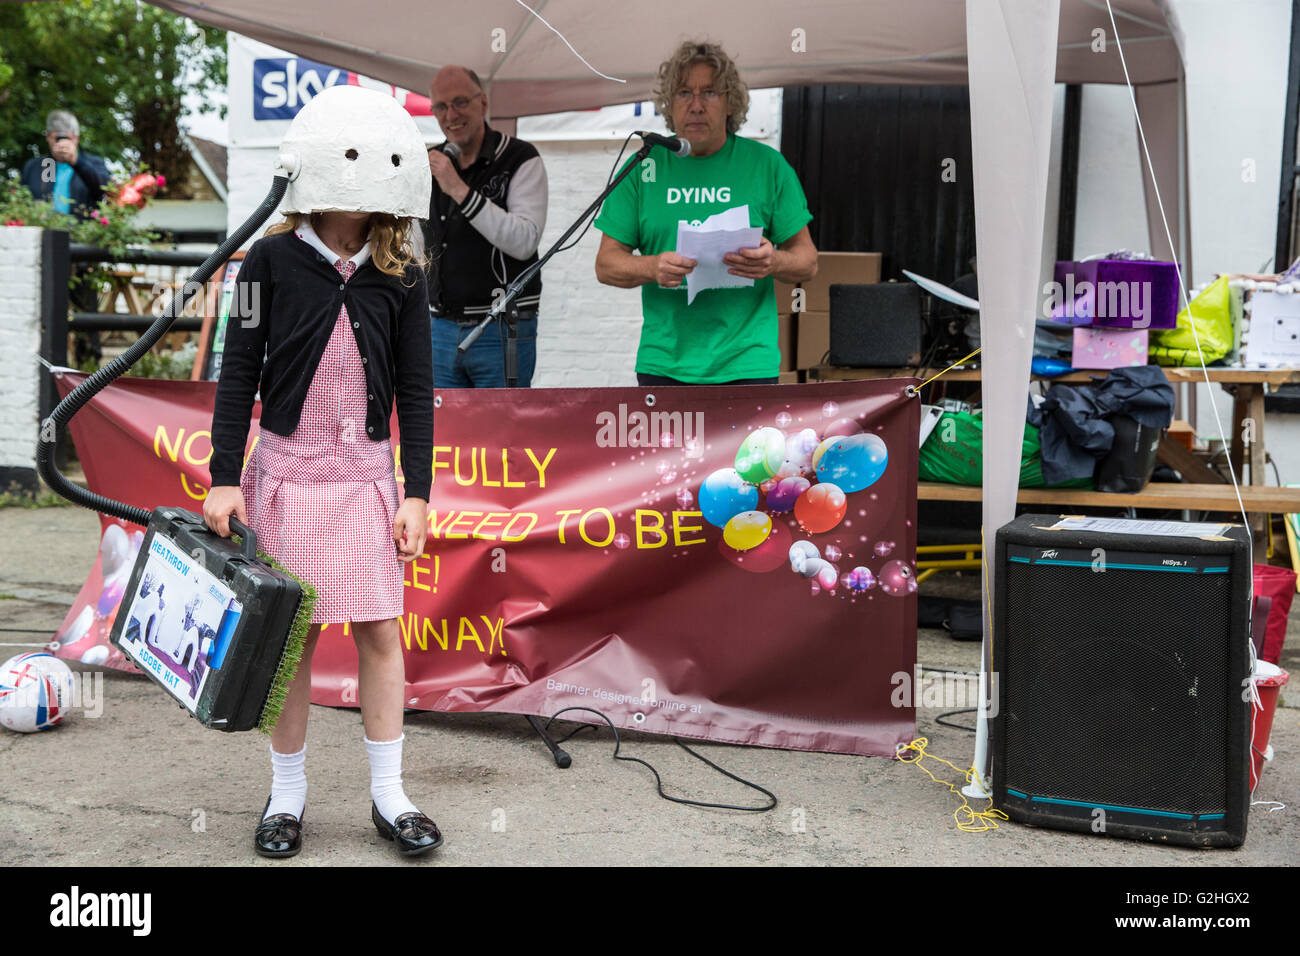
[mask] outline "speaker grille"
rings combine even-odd
[[[1229,680],[1230,575],[1073,567],[1012,563],[1001,568],[1006,576],[1006,633],[993,636],[1005,642],[1003,690],[1007,787],[1035,796],[1180,813],[1221,813],[1227,810],[1229,695],[1241,693]]]

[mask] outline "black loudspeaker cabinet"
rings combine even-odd
[[[866,284],[832,284],[829,289],[830,364],[834,366],[870,368],[916,367],[920,362],[921,338],[920,289],[912,283],[887,282]]]
[[[1035,515],[1024,515],[997,531],[993,635],[994,713],[991,736],[994,801],[1012,820],[1030,825],[1198,847],[1232,847],[1244,842],[1249,804],[1249,608],[1252,567],[1248,535],[1240,526]]]

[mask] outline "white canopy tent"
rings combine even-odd
[[[986,421],[983,520],[987,537],[1014,515],[1034,320],[1040,304],[1039,273],[1051,138],[1053,84],[1125,83],[1106,0],[812,0],[799,4],[744,0],[642,4],[593,0],[480,0],[471,6],[426,0],[395,0],[367,18],[348,0],[289,0],[271,5],[262,0],[154,0],[156,5],[308,57],[414,90],[425,90],[438,67],[455,62],[475,69],[489,88],[494,117],[514,117],[650,99],[657,65],[683,38],[709,37],[725,45],[752,87],[850,83],[970,84],[972,138]],[[1175,242],[1184,253],[1186,229],[1181,33],[1166,0],[1110,0],[1122,41]],[[1148,179],[1146,192],[1152,252],[1169,255]]]

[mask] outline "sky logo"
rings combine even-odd
[[[309,100],[326,87],[349,84],[349,72],[309,60],[296,58],[264,58],[255,60],[253,66],[254,120],[292,119]]]

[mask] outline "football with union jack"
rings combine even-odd
[[[17,732],[28,733],[47,729],[61,723],[71,705],[74,687],[72,673],[64,662],[50,654],[37,652],[17,655],[0,666],[0,725]]]

